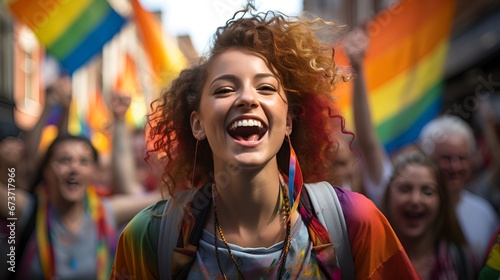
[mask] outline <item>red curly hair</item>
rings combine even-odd
[[[206,139],[198,142],[192,134],[190,123],[190,113],[199,109],[202,89],[206,79],[208,66],[215,57],[229,49],[244,49],[255,53],[264,58],[268,66],[280,80],[287,96],[289,109],[293,117],[293,131],[290,138],[301,166],[305,182],[323,180],[332,181],[332,165],[336,151],[335,132],[354,134],[344,130],[344,119],[336,112],[332,93],[336,82],[343,79],[337,70],[333,57],[334,50],[330,44],[324,43],[318,39],[318,32],[325,30],[331,31],[339,28],[335,24],[318,19],[307,19],[303,17],[288,17],[278,12],[253,13],[253,7],[249,5],[244,9],[238,12],[223,26],[218,28],[213,38],[213,46],[207,57],[201,60],[200,64],[181,72],[179,76],[161,96],[151,104],[153,111],[148,116],[149,140],[153,142],[153,148],[148,151],[148,157],[155,154],[160,155],[165,166],[163,179],[171,196],[183,188],[199,187],[214,176],[212,153]],[[287,173],[290,153],[288,143],[284,142],[277,155],[278,165],[282,172]],[[332,126],[332,118],[341,118],[341,128]]]

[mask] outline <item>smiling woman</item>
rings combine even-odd
[[[469,279],[475,279],[478,271],[479,263],[468,246],[452,205],[450,196],[438,167],[431,159],[418,151],[413,151],[401,155],[396,158],[392,176],[385,193],[383,206],[387,217],[401,241],[413,264],[423,279]]]
[[[165,165],[163,179],[170,198],[146,208],[131,221],[121,235],[111,278],[132,277],[139,279],[157,279],[166,274],[166,279],[341,279],[417,279],[417,275],[397,238],[385,218],[372,202],[362,195],[325,184],[334,196],[325,203],[332,206],[336,196],[343,211],[330,214],[344,217],[347,229],[341,244],[336,244],[314,209],[307,190],[301,191],[305,183],[330,180],[335,156],[336,133],[346,133],[344,128],[331,125],[332,118],[343,118],[335,114],[332,92],[341,76],[336,69],[330,45],[322,42],[316,36],[316,32],[334,31],[337,25],[319,19],[291,18],[277,12],[256,13],[254,7],[249,5],[216,31],[212,48],[200,64],[183,71],[152,105],[154,110],[149,117],[149,138],[154,142],[148,156],[160,157]],[[342,245],[350,245],[353,256],[340,254]],[[165,221],[174,221],[166,234],[160,234]],[[355,277],[349,273],[348,266],[354,267]]]
[[[109,279],[116,241],[116,228],[127,222],[141,209],[157,200],[160,196],[154,193],[142,194],[142,186],[135,182],[134,169],[129,164],[131,160],[130,151],[124,149],[127,136],[124,115],[131,101],[117,101],[113,98],[111,109],[114,117],[113,128],[113,156],[119,156],[123,162],[112,165],[115,185],[111,196],[105,198],[100,190],[113,186],[96,186],[98,154],[88,138],[81,136],[69,135],[62,133],[56,137],[46,150],[32,184],[33,193],[17,188],[15,192],[16,205],[15,220],[19,222],[16,230],[15,251],[17,270],[13,271],[4,279]],[[0,221],[12,220],[7,207],[0,207]],[[7,197],[7,192],[12,193],[12,189],[0,181],[0,197]]]

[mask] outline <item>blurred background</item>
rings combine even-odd
[[[127,123],[133,128],[142,128],[151,102],[158,94],[183,68],[195,63],[207,48],[211,33],[245,3],[241,0],[175,1],[102,0],[98,1],[39,1],[18,0],[4,2],[0,10],[0,131],[2,137],[16,135],[22,130],[30,130],[38,120],[45,104],[46,90],[61,77],[67,75],[71,76],[72,96],[68,129],[70,133],[88,135],[102,154],[110,151],[108,106],[112,92],[118,91],[132,97],[131,109],[127,113]],[[480,101],[498,105],[500,81],[500,0],[455,1],[331,0],[299,0],[295,1],[256,1],[260,10],[274,9],[293,15],[306,11],[328,20],[347,25],[345,33],[356,27],[364,28],[371,41],[366,60],[370,102],[379,135],[390,153],[414,140],[422,125],[439,114],[452,113],[461,116],[479,131],[482,123],[475,116],[480,107]],[[45,125],[40,144],[42,148],[57,135],[56,121],[59,110],[54,107]],[[339,104],[350,127],[350,87],[338,88]],[[340,66],[347,65],[340,48],[336,55]],[[188,3],[181,7],[177,2]],[[497,115],[500,109],[495,105]]]

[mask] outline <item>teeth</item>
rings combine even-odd
[[[74,179],[69,179],[66,181],[70,184],[77,184],[78,182],[78,180]]]
[[[243,127],[256,126],[260,128],[262,128],[263,127],[261,122],[257,120],[250,119],[246,120],[247,119],[243,120],[236,121],[233,123],[232,124],[230,128],[233,129],[234,129],[238,127]]]

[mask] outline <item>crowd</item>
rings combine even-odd
[[[324,42],[318,33],[339,31],[342,27],[318,18],[287,16],[278,12],[259,13],[249,4],[215,32],[211,50],[196,64],[184,70],[158,97],[148,118],[146,135],[143,130],[131,131],[126,125],[124,116],[130,105],[130,98],[114,92],[111,104],[113,137],[111,159],[105,162],[87,137],[69,134],[67,128],[71,89],[71,77],[63,77],[47,89],[47,100],[39,121],[33,128],[18,135],[2,135],[0,142],[0,168],[16,170],[16,272],[1,271],[0,279],[160,279],[254,279],[500,279],[500,175],[500,144],[498,106],[487,102],[476,114],[483,124],[481,130],[458,116],[443,114],[426,124],[415,142],[393,154],[388,154],[379,140],[371,117],[365,82],[363,59],[369,41],[362,29],[354,29],[342,38],[342,44],[351,59],[353,75],[345,76],[333,61],[331,42]],[[334,96],[336,85],[352,77],[353,81],[352,101],[354,120],[351,132],[336,108]],[[39,151],[41,132],[54,103],[62,107],[58,135],[46,149]],[[0,210],[2,221],[2,252],[7,251],[9,209],[3,206]],[[7,200],[9,179],[5,172],[0,175],[0,195]],[[483,154],[478,152],[478,138],[484,141]]]
[[[8,243],[7,238],[12,235],[9,231],[7,218],[12,218],[9,212],[9,207],[2,207],[0,214],[2,218],[2,246],[15,246],[15,258],[11,270],[2,270],[2,279],[108,279],[112,264],[119,230],[141,209],[162,198],[158,191],[146,192],[137,175],[135,164],[135,155],[131,142],[131,136],[125,123],[124,116],[130,104],[130,98],[119,94],[114,94],[110,107],[113,114],[113,143],[111,168],[104,172],[98,172],[103,164],[97,151],[86,137],[68,134],[67,127],[71,90],[70,79],[66,76],[57,81],[52,87],[48,88],[45,107],[39,120],[32,130],[23,132],[17,137],[3,135],[0,145],[1,167],[13,171],[14,176],[6,176],[1,179],[0,193],[5,199],[12,196],[16,220],[15,243]],[[38,151],[41,132],[51,108],[56,104],[62,107],[57,136],[44,152]],[[112,179],[103,181],[103,176]],[[101,185],[104,181],[108,185]],[[9,187],[9,183],[16,188]]]

